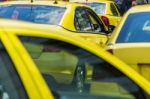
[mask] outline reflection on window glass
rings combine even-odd
[[[46,6],[40,5],[31,5],[33,6],[29,5],[11,5],[7,6],[0,6],[0,17],[9,18],[28,21],[39,23],[48,24],[59,24],[65,12],[66,8],[64,7],[48,6],[44,5]]]
[[[27,97],[24,89],[21,83],[17,73],[15,69],[14,70],[14,66],[2,44],[1,43],[0,41],[0,99],[27,99]]]
[[[86,12],[83,8],[77,8],[75,12],[75,20],[76,24],[74,25],[76,25],[76,29],[79,31],[92,31],[91,21],[90,20]]]
[[[93,8],[94,11],[98,14],[105,14],[106,6],[106,4],[104,3],[98,3],[94,2],[92,3],[88,3],[87,5]]]
[[[113,3],[110,4],[110,8],[112,12],[112,13],[114,16],[118,16],[118,13]]]
[[[142,92],[138,86],[133,83],[130,79],[115,68],[113,66],[102,59],[83,49],[73,45],[60,41],[49,39],[40,38],[24,37],[20,37],[20,38],[24,45],[27,50],[33,59],[44,78],[48,85],[50,89],[57,93],[61,96],[65,96],[65,99],[71,98],[76,99],[85,99],[89,98],[87,99],[124,99],[144,99]],[[76,96],[75,98],[72,96]]]
[[[30,19],[34,22],[40,23],[55,24],[59,24],[59,23],[61,20],[63,16],[66,9],[67,8],[62,7],[48,6],[33,6],[32,9],[32,14],[31,18],[33,19]]]
[[[124,24],[119,34],[117,41],[117,43],[123,43],[130,42],[128,43],[132,42],[130,43],[135,42],[150,42],[150,20],[149,16],[150,14],[149,12],[142,12],[144,13],[140,13],[130,14]]]
[[[114,4],[115,6],[119,12],[119,13],[122,17],[123,13],[123,12],[115,2]]]
[[[104,31],[104,28],[102,22],[100,25],[100,22],[97,18],[95,14],[94,16],[94,14],[91,10],[87,9],[86,10],[88,15],[91,21],[91,25],[93,28],[93,32],[100,32]],[[99,18],[99,17],[98,16],[98,18]]]

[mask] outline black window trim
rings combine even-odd
[[[115,3],[110,3],[110,9],[112,13],[113,16],[115,16],[119,17],[120,16],[117,10],[115,5],[113,4]],[[115,11],[116,9],[117,14],[116,16],[113,12],[114,12],[112,9],[112,5]]]

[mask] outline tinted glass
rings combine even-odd
[[[11,60],[8,54],[1,43],[0,41],[0,99],[26,99],[28,98],[25,91],[20,79],[18,76],[17,72],[14,67],[14,65]]]
[[[115,2],[114,4],[115,6],[119,12],[120,16],[124,15],[123,14],[123,12]]]
[[[144,13],[140,13],[130,14],[126,20],[119,34],[117,41],[117,43],[125,43],[140,42],[150,42],[150,19],[149,17],[150,13],[148,12],[142,12]]]
[[[55,24],[55,25],[59,24],[63,16],[66,9],[67,8],[61,7],[51,6],[35,5],[29,6],[31,5],[10,5],[8,6],[0,6],[0,17],[9,18],[21,20],[29,21],[37,23],[48,24]]]
[[[82,8],[77,8],[75,12],[75,26],[78,31],[93,31],[92,24],[89,18],[87,13],[85,12],[87,11]]]
[[[26,37],[20,37],[20,38],[24,45],[27,50],[33,59],[44,78],[47,83],[49,87],[49,88],[53,90],[53,92],[58,93],[61,97],[62,95],[62,99],[69,99],[67,98],[76,99],[144,99],[142,92],[143,91],[126,76],[115,68],[110,64],[101,58],[96,56],[93,54],[79,47],[64,42],[51,39],[38,38]]]
[[[87,5],[93,8],[94,11],[98,14],[105,14],[106,6],[106,4],[104,3],[88,3]]]
[[[110,4],[110,8],[112,12],[112,13],[114,16],[118,16],[118,13],[113,3]]]
[[[86,9],[86,11],[91,21],[92,29],[93,27],[93,32],[104,32],[105,30],[103,25],[99,19],[98,15],[97,17],[96,14],[94,12],[89,9]]]

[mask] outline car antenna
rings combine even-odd
[[[89,0],[86,0],[86,5],[88,1]]]
[[[54,3],[54,4],[58,4],[57,0],[55,0]]]

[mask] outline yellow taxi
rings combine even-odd
[[[108,40],[107,33],[112,31],[108,31],[108,29],[104,24],[98,17],[94,11],[88,7],[84,5],[73,3],[58,1],[36,1],[30,2],[30,0],[26,1],[7,1],[9,2],[0,3],[0,17],[9,18],[19,20],[28,21],[33,22],[39,24],[48,24],[55,25],[59,26],[65,30],[70,31],[77,34],[85,39],[95,43],[99,45],[105,45],[106,41]]]
[[[130,67],[113,56],[97,45],[84,40],[68,32],[57,30],[54,26],[48,25],[47,26],[43,25],[24,22],[19,22],[11,20],[0,19],[0,94],[0,98],[3,99],[55,99],[53,98],[62,99],[96,99],[94,98],[103,99],[141,99],[149,99],[150,93],[150,82],[141,76],[134,70]],[[87,75],[91,75],[91,79],[87,79]],[[91,70],[93,71],[88,71],[87,68]]]
[[[150,80],[150,71],[149,73],[150,67],[150,57],[149,53],[150,45],[150,20],[148,16],[150,13],[150,9],[149,11],[150,6],[148,5],[140,5],[142,6],[137,6],[130,9],[125,15],[117,29],[114,32],[110,38],[110,40],[107,45],[106,49],[122,60],[128,64],[149,80]]]
[[[121,19],[122,14],[121,10],[120,10],[115,2],[110,0],[86,0],[88,1],[84,0],[69,0],[72,2],[76,2],[83,3],[91,7],[99,16],[103,21],[107,27],[108,26],[109,28],[113,28],[116,27],[119,23]]]

